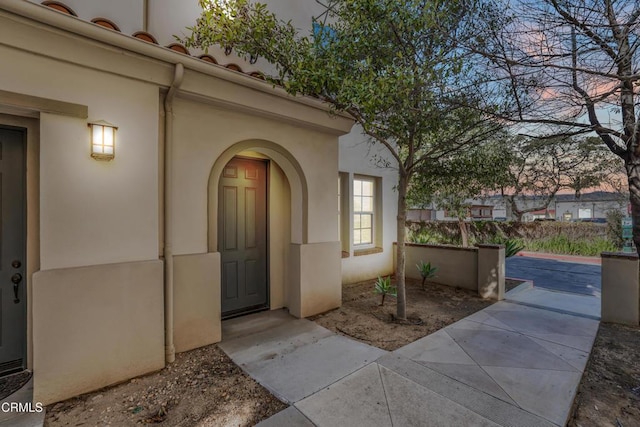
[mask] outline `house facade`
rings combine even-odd
[[[198,0],[110,1],[91,0],[45,1],[2,0],[0,6],[0,164],[2,168],[2,341],[0,363],[3,374],[28,367],[34,373],[34,402],[51,403],[164,367],[177,353],[221,341],[221,319],[259,310],[286,308],[296,317],[306,317],[341,306],[341,284],[391,273],[393,266],[392,246],[395,233],[395,173],[373,163],[379,147],[369,145],[348,116],[328,114],[330,108],[315,99],[294,98],[262,80],[258,71],[269,70],[269,64],[250,64],[221,51],[189,52],[173,39],[199,16]],[[308,28],[320,5],[313,1],[269,1],[274,10]]]

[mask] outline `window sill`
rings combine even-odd
[[[379,247],[372,247],[374,248],[370,248],[354,250],[354,256],[360,256],[374,254],[383,252],[383,249]]]
[[[345,258],[349,258],[350,255],[349,252],[345,251],[343,251],[341,252],[343,260]]]

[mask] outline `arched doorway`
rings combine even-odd
[[[291,306],[291,298],[295,291],[291,288],[288,280],[293,263],[290,257],[290,244],[305,244],[307,239],[307,190],[305,178],[298,163],[288,151],[275,143],[259,140],[252,140],[237,143],[224,152],[215,163],[210,176],[209,187],[208,239],[210,252],[219,252],[221,257],[220,270],[220,290],[222,317],[230,317],[263,309],[272,309]]]

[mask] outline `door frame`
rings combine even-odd
[[[241,309],[233,310],[229,312],[225,313],[221,311],[221,318],[224,320],[247,315],[258,312],[270,310],[271,304],[270,264],[270,214],[270,187],[271,159],[267,157],[253,157],[241,155],[234,155],[229,161],[236,159],[246,160],[264,163],[266,167],[265,198],[266,202],[265,211],[265,233],[266,254],[265,265],[266,269],[265,273],[266,285],[266,301],[264,306],[253,306]],[[218,233],[217,250],[222,255],[220,244],[221,233]],[[217,212],[218,210],[218,230],[222,216],[220,214],[220,204],[218,203]],[[222,175],[218,179],[218,189],[220,186]],[[222,285],[222,268],[220,271],[220,282]],[[222,287],[220,290],[220,304],[222,301]]]
[[[21,256],[24,276],[22,296],[24,303],[20,312],[22,319],[22,327],[20,333],[22,336],[20,353],[22,358],[23,367],[10,370],[0,374],[0,376],[8,375],[29,368],[30,365],[28,356],[29,338],[28,330],[29,326],[28,308],[30,304],[30,294],[28,286],[30,283],[29,277],[28,248],[28,239],[27,235],[28,227],[27,201],[28,195],[28,182],[27,178],[28,172],[28,127],[5,124],[0,120],[0,131],[6,129],[6,130],[17,131],[21,133],[21,141],[20,143],[23,157],[22,162],[22,176],[19,178],[22,183],[22,206],[20,207],[22,219],[22,223],[21,238],[23,243]]]

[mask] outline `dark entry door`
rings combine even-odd
[[[226,317],[266,308],[268,303],[267,256],[267,162],[234,157],[224,168],[219,187],[219,210],[218,243],[221,254],[222,272],[222,316]]]
[[[25,144],[26,131],[22,129],[4,127],[0,126],[0,308],[0,375],[17,371],[25,368],[26,319],[25,262]]]

